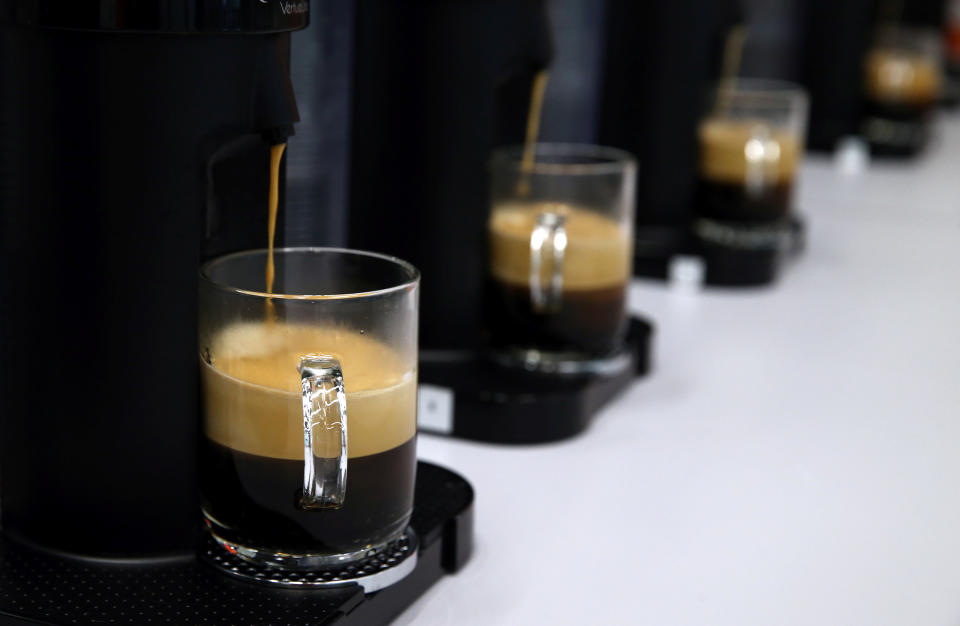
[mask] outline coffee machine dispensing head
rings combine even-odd
[[[242,248],[263,247],[266,241],[269,144],[285,141],[298,118],[289,77],[290,32],[307,26],[309,6],[305,0],[160,0],[77,2],[70,0],[10,0],[0,11],[0,216],[0,514],[5,535],[46,549],[86,557],[146,559],[191,553],[196,546],[198,525],[196,442],[198,432],[197,271],[202,259]]]

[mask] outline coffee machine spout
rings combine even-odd
[[[256,67],[257,74],[254,121],[255,127],[269,145],[285,143],[288,138],[294,134],[294,124],[300,120],[290,73],[290,59],[289,38],[284,38],[284,45],[266,47],[262,48]]]
[[[286,143],[290,136],[294,135],[295,131],[293,125],[287,126],[280,126],[261,131],[261,135],[263,139],[268,145],[273,146]]]

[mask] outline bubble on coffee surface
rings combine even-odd
[[[798,134],[761,120],[718,118],[707,118],[699,126],[700,175],[712,181],[736,184],[745,184],[756,179],[759,173],[768,185],[791,183],[800,155],[800,139]]]
[[[301,357],[308,354],[325,354],[336,356],[341,362],[347,399],[348,431],[348,456],[356,457],[379,453],[403,444],[414,436],[416,425],[416,387],[415,362],[404,360],[395,350],[367,334],[339,326],[316,326],[288,324],[237,323],[222,329],[210,344],[210,363],[203,362],[205,432],[214,442],[242,452],[276,458],[303,459],[303,431],[300,375],[297,370]]]
[[[506,283],[523,286],[529,285],[531,255],[530,240],[539,216],[545,213],[555,213],[565,216],[563,225],[567,238],[562,271],[564,291],[602,288],[626,284],[629,276],[632,251],[629,230],[618,222],[595,211],[560,203],[515,201],[503,203],[494,207],[488,224],[490,241],[490,269],[494,277]],[[548,243],[543,250],[546,259],[552,252]]]
[[[889,49],[877,48],[868,54],[866,62],[866,90],[869,97],[876,101],[899,104],[926,105],[932,104],[939,96],[941,84],[939,67],[933,60],[922,54],[893,48]]]

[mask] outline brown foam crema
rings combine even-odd
[[[216,335],[210,347],[210,362],[203,365],[205,432],[208,438],[229,448],[251,454],[281,459],[303,459],[303,429],[300,375],[297,370],[302,355],[325,354],[336,356],[341,362],[347,401],[348,457],[360,457],[387,451],[408,441],[414,436],[416,427],[416,364],[404,362],[394,350],[377,340],[344,328],[285,324],[239,323],[225,328]]]
[[[568,241],[564,252],[563,273],[563,291],[595,289],[626,284],[629,276],[631,259],[630,233],[621,224],[594,211],[556,203],[532,202],[510,202],[494,207],[488,224],[490,241],[490,266],[493,276],[503,282],[520,286],[530,285],[530,240],[539,215],[545,212],[563,214],[566,219],[564,226]],[[543,253],[550,255],[550,247],[546,245]]]
[[[796,133],[774,127],[762,120],[709,118],[702,122],[699,128],[700,160],[700,171],[702,176],[712,181],[736,184],[746,184],[759,177],[768,185],[788,183],[792,181],[800,154],[800,141]]]
[[[895,49],[875,49],[868,54],[866,61],[866,90],[869,97],[880,102],[926,105],[933,103],[939,96],[941,86],[940,69],[934,61],[919,53]]]

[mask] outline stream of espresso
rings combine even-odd
[[[549,74],[547,70],[539,70],[535,76],[532,84],[530,104],[529,106],[524,147],[521,162],[521,175],[517,185],[517,194],[521,197],[528,197],[530,192],[530,184],[529,177],[534,168],[536,144],[539,132],[540,122],[544,96]]]
[[[270,162],[268,204],[268,254],[265,281],[267,294],[272,294],[275,276],[274,247],[276,224],[279,201],[279,177],[281,160],[286,147],[286,142],[271,146],[270,155]],[[274,309],[272,300],[268,299],[266,303],[266,318],[268,322],[274,319]]]

